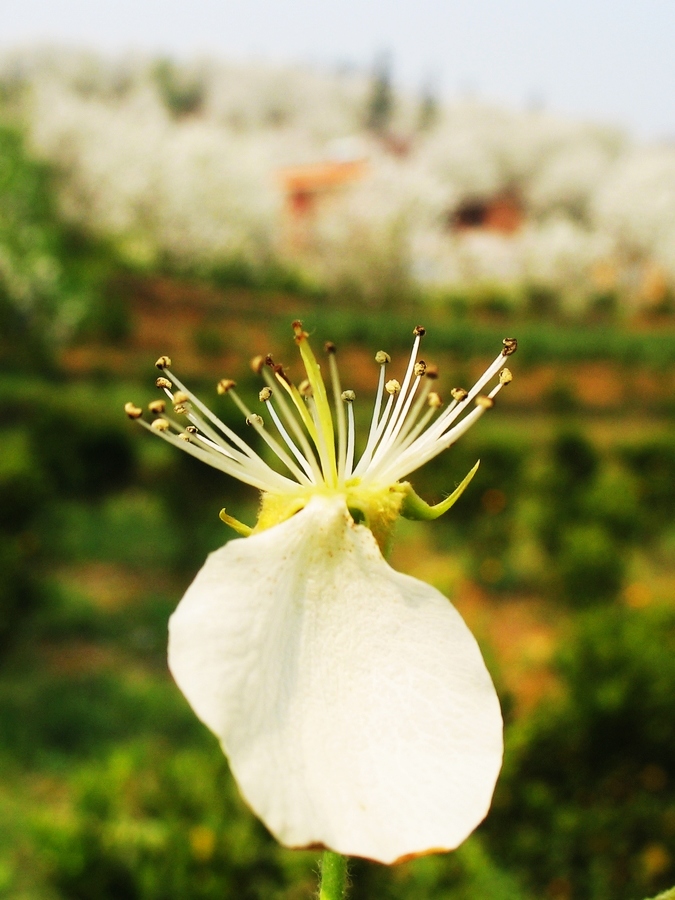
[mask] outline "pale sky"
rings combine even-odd
[[[186,56],[207,53],[224,58],[317,63],[323,65],[351,64],[368,70],[378,54],[387,51],[390,55],[398,84],[414,90],[431,79],[448,98],[469,90],[481,97],[521,107],[536,101],[551,111],[624,125],[642,138],[675,138],[675,0],[407,0],[175,0],[0,0],[0,47],[37,42],[57,42],[118,52],[132,49]]]

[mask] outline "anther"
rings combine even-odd
[[[142,413],[142,409],[131,402],[127,402],[124,407],[124,411],[129,418],[136,419],[141,417]]]
[[[465,389],[461,388],[454,388],[451,390],[451,394],[454,400],[458,402],[462,402],[468,395],[468,393]]]
[[[162,355],[156,361],[155,365],[158,369],[162,370],[165,368],[171,367],[172,363],[170,358],[166,355]]]
[[[250,360],[250,366],[252,370],[255,374],[260,374],[265,364],[265,357],[261,355],[257,355]]]
[[[189,408],[188,404],[181,403],[179,404],[175,404],[173,408],[174,412],[175,413],[180,415],[188,413]]]
[[[427,378],[434,380],[438,378],[439,376],[438,366],[434,364],[427,364],[425,374]]]
[[[303,330],[302,321],[296,320],[292,323],[292,327],[295,335],[295,340],[297,344],[308,338],[309,334]]]
[[[227,393],[230,389],[236,386],[236,382],[231,379],[221,379],[217,384],[217,393],[220,395]]]
[[[173,395],[173,404],[179,405],[187,403],[189,399],[188,395],[182,391],[176,391]]]
[[[499,380],[500,384],[504,385],[508,384],[513,380],[513,376],[510,370],[505,367],[500,371],[499,376]]]
[[[269,353],[265,358],[264,363],[271,368],[276,376],[284,380],[287,384],[291,384],[290,380],[286,374],[282,365],[280,364],[275,364],[272,356]]]
[[[494,401],[492,398],[482,395],[476,396],[475,402],[476,406],[482,407],[485,409],[491,409],[494,405]]]
[[[259,393],[259,401],[264,402],[270,400],[272,393],[272,389],[268,387],[264,387]]]
[[[442,406],[442,401],[440,395],[436,392],[430,392],[428,396],[428,404],[430,408],[437,409]]]
[[[427,367],[426,362],[421,360],[415,364],[414,368],[414,372],[415,376],[420,377],[425,375]]]
[[[183,432],[178,435],[180,439],[186,442],[190,442],[191,440],[190,434],[186,433],[187,432]]]
[[[166,389],[171,389],[173,385],[171,381],[164,377],[158,377],[155,383],[157,388]]]
[[[334,354],[337,352],[337,348],[334,342],[330,341],[326,341],[324,345],[324,349],[327,354]]]
[[[385,383],[385,388],[388,393],[393,395],[399,393],[401,389],[400,383],[396,379],[392,379]]]
[[[376,353],[375,358],[376,363],[380,365],[387,364],[391,362],[391,358],[389,354],[381,350]]]
[[[413,336],[424,336],[426,333],[426,329],[424,326],[418,325],[414,328],[413,332]]]
[[[149,411],[155,415],[158,415],[164,413],[166,406],[165,401],[161,399],[151,401],[148,406]]]
[[[304,397],[312,397],[313,393],[312,387],[308,379],[304,379],[298,386],[298,390],[300,394]]]
[[[259,415],[255,414],[251,414],[253,415],[248,416],[245,421],[247,425],[256,426],[263,426],[264,422],[263,418]]]
[[[502,352],[502,356],[509,356],[516,352],[517,348],[517,339],[513,338],[506,338],[502,340],[504,346]]]
[[[341,395],[341,399],[346,402],[352,403],[356,398],[356,393],[352,390],[344,390]]]
[[[198,430],[196,426],[192,425],[188,425],[185,430],[187,433],[192,434],[196,434]]]
[[[159,431],[165,431],[169,429],[169,422],[165,419],[159,418],[152,421],[151,427]]]

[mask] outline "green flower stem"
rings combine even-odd
[[[322,858],[320,873],[320,883],[319,900],[342,900],[346,897],[347,877],[347,858],[331,851],[325,851]]]

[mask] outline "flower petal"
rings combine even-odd
[[[276,837],[287,846],[323,845],[338,852],[390,863],[405,856],[455,848],[486,815],[502,759],[502,722],[497,696],[474,638],[451,603],[433,587],[393,570],[384,560],[370,531],[352,520],[341,496],[315,496],[301,512],[282,524],[246,539],[235,539],[209,557],[170,620],[169,663],[175,679],[199,717],[219,736],[243,795]]]

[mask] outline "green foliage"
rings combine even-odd
[[[539,512],[539,531],[543,547],[552,562],[550,583],[565,601],[578,607],[614,599],[624,579],[626,554],[624,540],[632,535],[631,525],[634,508],[628,503],[621,503],[629,498],[610,480],[606,479],[599,455],[587,439],[575,431],[563,430],[553,441],[549,462],[541,483],[542,501]]]
[[[640,529],[651,537],[657,535],[666,527],[672,524],[675,505],[675,439],[669,436],[624,446],[620,449],[620,454],[629,470],[635,478],[640,506]]]
[[[558,659],[558,674],[564,689],[558,701],[543,704],[530,720],[514,727],[508,739],[507,765],[487,827],[489,846],[503,862],[514,868],[537,896],[577,896],[593,900],[631,900],[673,882],[675,863],[671,851],[675,827],[675,721],[672,715],[672,699],[675,692],[675,613],[670,609],[636,613],[616,610],[610,616],[599,610],[579,618],[573,634],[564,643]]]
[[[107,309],[105,286],[111,274],[114,263],[108,249],[60,222],[55,203],[52,174],[46,167],[30,158],[18,131],[0,124],[0,366],[17,370],[34,370],[51,365],[54,351],[82,325],[95,319],[98,313]]]

